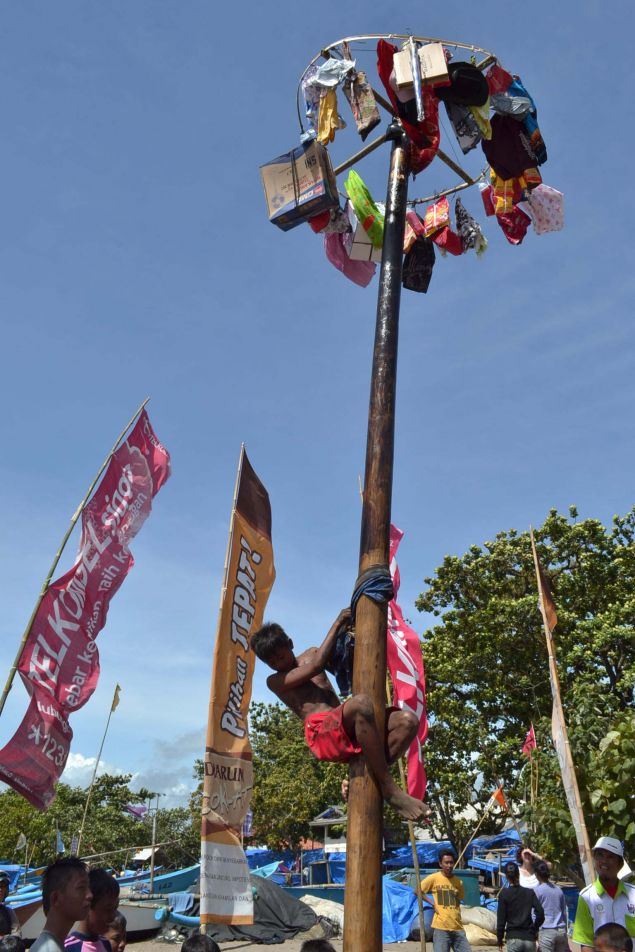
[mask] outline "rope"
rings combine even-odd
[[[360,598],[365,596],[379,603],[387,602],[392,598],[394,593],[391,575],[387,567],[383,565],[372,565],[357,578],[351,601],[351,610],[353,621],[355,620],[356,608]],[[327,671],[335,676],[340,694],[345,697],[352,693],[353,662],[355,642],[355,637],[353,631],[341,631],[338,635],[331,655],[325,667]]]
[[[363,595],[378,603],[390,602],[394,594],[392,580],[389,569],[383,565],[372,565],[357,577],[351,601],[351,611],[354,622],[358,601]]]

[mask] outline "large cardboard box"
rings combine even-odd
[[[423,85],[441,85],[449,83],[447,64],[443,47],[441,43],[431,43],[421,46],[418,51],[422,81]],[[395,80],[397,85],[400,89],[414,86],[410,58],[410,51],[407,45],[406,48],[395,54],[393,62],[395,73]]]
[[[270,220],[284,231],[289,230],[321,212],[339,205],[336,181],[332,169],[328,153],[322,144],[313,140],[266,163],[260,169]]]
[[[344,235],[344,244],[350,259],[380,263],[382,256],[382,248],[375,248],[372,244],[369,236],[359,221],[349,199],[345,209],[351,225],[351,232]],[[385,207],[383,203],[376,202],[378,209],[385,215]]]

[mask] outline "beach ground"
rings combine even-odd
[[[300,935],[282,944],[270,945],[255,944],[242,940],[220,943],[220,948],[225,952],[262,952],[266,950],[285,952],[298,952],[306,936]],[[180,947],[179,941],[174,943],[156,938],[136,943],[129,943],[126,947],[126,952],[167,952],[172,948],[177,952]],[[383,946],[384,952],[388,950],[399,950],[399,952],[420,952],[421,945],[419,941],[387,944]],[[343,947],[342,938],[334,938],[329,940],[338,952],[342,952]],[[497,952],[496,946],[479,946],[477,952]],[[427,943],[426,952],[432,952],[432,943]]]

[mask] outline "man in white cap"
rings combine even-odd
[[[623,845],[616,837],[602,836],[597,841],[592,851],[597,878],[594,883],[581,891],[578,901],[572,939],[582,945],[582,952],[592,952],[594,944],[593,939],[595,931],[606,923],[617,923],[625,927],[631,937],[635,937],[635,886],[626,883],[617,877],[624,863]]]

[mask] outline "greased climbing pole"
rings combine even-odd
[[[360,547],[359,574],[373,565],[388,567],[393,467],[399,309],[409,168],[406,137],[400,125],[394,122],[387,133],[392,145],[386,204],[384,237],[379,286],[369,409]],[[351,763],[348,813],[344,932],[344,949],[348,952],[355,950],[380,950],[382,946],[382,925],[381,862],[383,831],[381,794],[366,770],[363,758],[359,757]],[[385,704],[387,605],[362,596],[357,607],[353,684],[353,693],[364,693],[372,698],[378,726],[384,730]]]
[[[520,244],[532,219],[537,234],[562,228],[562,194],[542,184],[537,168],[548,156],[537,123],[536,105],[518,77],[507,72],[489,51],[460,42],[395,34],[350,36],[321,49],[304,70],[298,89],[297,106],[303,145],[263,166],[262,173],[270,220],[286,231],[307,220],[315,232],[324,232],[328,259],[355,283],[366,286],[374,273],[373,257],[364,258],[363,231],[375,249],[382,248],[370,395],[360,548],[359,575],[371,567],[388,569],[393,465],[400,293],[402,285],[414,291],[427,291],[435,255],[434,246],[452,255],[484,251],[488,244],[478,224],[457,200],[455,232],[450,225],[447,197],[481,182],[486,213],[494,216],[510,244]],[[381,795],[360,757],[350,763],[344,930],[344,952],[380,952],[382,945],[381,855],[383,831]],[[353,692],[371,696],[379,729],[384,728],[386,660],[387,606],[362,596],[356,610]],[[372,199],[358,207],[347,182],[350,201],[345,213],[340,207],[334,178],[389,141],[392,146],[384,217]],[[323,147],[341,127],[334,88],[342,83],[362,139],[378,124],[377,104],[392,116],[389,129],[333,170]],[[445,102],[449,120],[464,156],[480,142],[488,162],[491,185],[484,182],[488,168],[471,175],[439,148],[438,101]],[[425,169],[437,157],[460,181],[425,198],[408,200],[408,177]],[[351,43],[377,40],[377,68],[388,99],[374,89],[351,60]],[[317,128],[305,132],[300,103],[301,91],[306,99],[308,123]],[[431,202],[423,219],[407,213],[407,209]],[[470,62],[454,62],[451,50],[467,52]],[[387,41],[405,40],[401,52]],[[490,124],[490,107],[496,113]],[[355,250],[360,232],[363,241]],[[316,95],[315,84],[324,86]]]

